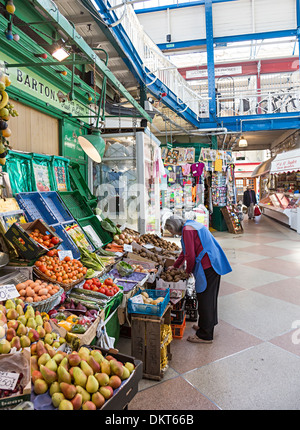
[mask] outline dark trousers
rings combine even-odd
[[[198,307],[198,324],[199,328],[196,332],[196,335],[200,338],[206,340],[213,340],[214,326],[218,324],[217,302],[220,284],[221,276],[217,274],[212,267],[204,270],[207,282],[207,286],[204,292],[200,293],[197,293]]]

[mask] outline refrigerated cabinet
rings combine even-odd
[[[101,163],[92,163],[90,179],[93,193],[98,199],[97,207],[102,211],[102,217],[108,217],[117,224],[124,225],[143,234],[150,232],[160,233],[160,206],[159,177],[157,169],[157,149],[160,145],[160,141],[147,129],[143,131],[117,134],[102,134],[106,144],[106,149]]]

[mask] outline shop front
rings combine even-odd
[[[264,214],[273,218],[287,225],[294,230],[298,231],[298,216],[300,197],[300,149],[290,151],[279,154],[271,160],[269,173],[268,176],[268,193],[261,199],[259,204]]]

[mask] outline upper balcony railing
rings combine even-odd
[[[177,98],[177,103],[179,107],[178,113],[182,113],[189,108],[195,114],[197,118],[201,116],[202,105],[204,100],[208,100],[208,97],[204,98],[192,89],[186,80],[182,76],[175,65],[169,60],[164,55],[153,41],[144,31],[131,5],[124,4],[124,6],[113,10],[114,11],[127,35],[139,56],[143,65],[144,71],[147,77],[147,86],[151,92],[151,86],[158,80],[162,82],[168,89],[174,93]],[[108,7],[112,8],[120,3],[120,0],[111,0]],[[181,111],[180,106],[183,106]]]

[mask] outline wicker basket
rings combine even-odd
[[[83,275],[82,278],[79,279],[70,283],[66,283],[55,281],[54,283],[59,285],[59,286],[63,288],[63,290],[67,292],[68,291],[73,287],[76,285],[77,285],[83,281],[85,277],[85,275]],[[53,280],[42,272],[35,266],[34,265],[33,270],[34,272],[37,277],[50,283],[53,283]]]
[[[39,302],[31,302],[30,304],[34,309],[36,311],[42,312],[46,312],[46,313],[55,307],[59,303],[58,299],[60,299],[60,298],[64,292],[64,288],[60,288],[59,291],[47,299]]]

